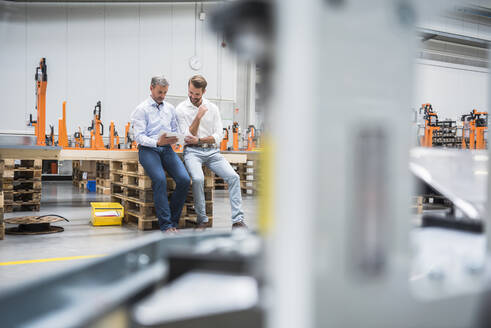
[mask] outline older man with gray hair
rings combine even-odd
[[[190,178],[183,163],[174,152],[171,146],[177,142],[177,137],[167,137],[166,132],[179,132],[179,126],[174,106],[164,100],[169,88],[169,83],[163,76],[152,77],[150,88],[151,94],[147,99],[137,106],[131,115],[131,121],[136,142],[139,144],[139,160],[152,181],[155,207],[160,229],[165,232],[175,233],[184,203],[186,199],[190,183]],[[166,175],[164,169],[176,181],[176,188],[171,197],[169,205],[167,195]]]

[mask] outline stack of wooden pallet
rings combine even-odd
[[[257,171],[258,165],[257,160],[252,160],[248,159],[246,163],[241,163],[237,164],[237,173],[239,174],[241,183],[241,188],[242,194],[253,195],[257,195],[258,185],[258,176]]]
[[[87,183],[90,179],[96,181],[96,173],[97,175],[96,166],[96,161],[80,160],[74,160],[72,165],[72,177],[74,185],[80,187],[78,189],[87,190]]]
[[[112,194],[111,193],[110,167],[110,161],[97,161],[96,164],[96,189],[97,193],[108,195]]]
[[[111,161],[110,166],[111,192],[111,201],[121,203],[125,209],[125,222],[136,222],[139,230],[146,230],[158,228],[158,222],[156,216],[153,196],[152,183],[150,179],[146,174],[142,166],[136,161]],[[196,220],[196,215],[194,209],[192,191],[190,187],[189,193],[182,211],[179,227],[184,227],[188,224],[192,225]],[[210,221],[209,226],[212,226],[213,212],[213,178],[211,171],[205,170],[205,186],[206,208]],[[174,191],[176,186],[174,180],[168,176],[167,180],[168,196]]]
[[[72,181],[75,186],[78,187],[81,179],[80,165],[80,161],[78,160],[73,160],[72,163]]]
[[[151,186],[151,180],[146,176],[142,167],[136,161],[110,161],[110,168],[111,194],[111,201],[121,203],[125,209],[125,222],[137,222],[139,230],[145,230],[152,229],[156,222],[155,211],[153,205],[153,196]]]
[[[257,160],[247,160],[247,163],[241,163],[231,164],[232,167],[240,177],[241,190],[242,194],[247,195],[256,195],[258,188]],[[214,190],[228,190],[228,185],[225,180],[220,177],[216,175],[214,178]]]
[[[5,231],[5,227],[3,219],[4,219],[4,206],[3,187],[3,178],[4,164],[3,160],[0,160],[0,240],[4,240]]]
[[[228,184],[226,183],[224,179],[217,175],[214,175],[214,189],[217,190],[228,190]],[[232,165],[232,166],[237,172],[237,167],[236,165]]]
[[[21,211],[39,211],[41,198],[41,191],[42,185],[41,181],[42,167],[42,159],[30,160],[25,160],[5,159],[4,162],[3,187],[4,191],[4,212]]]

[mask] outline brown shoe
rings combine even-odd
[[[233,223],[232,228],[233,229],[248,229],[248,227],[244,222],[242,219],[241,221],[240,221]]]

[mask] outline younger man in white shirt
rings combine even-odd
[[[198,226],[205,227],[208,221],[205,208],[203,164],[227,182],[228,186],[232,215],[232,228],[247,228],[242,209],[240,178],[228,162],[220,153],[218,146],[222,138],[222,123],[218,107],[203,97],[206,90],[207,82],[203,76],[195,75],[188,81],[188,99],[182,102],[177,106],[176,110],[181,132],[186,134],[184,153],[184,160],[191,178],[196,212],[198,217]]]

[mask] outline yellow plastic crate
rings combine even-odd
[[[91,221],[92,225],[97,226],[120,225],[122,225],[122,220],[124,216],[124,209],[122,205],[118,203],[114,202],[91,202]],[[120,216],[96,216],[95,213],[98,212],[105,212],[108,211],[117,211]]]

